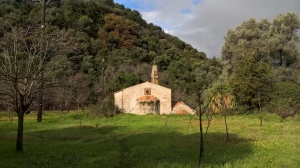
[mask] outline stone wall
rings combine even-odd
[[[171,89],[158,85],[149,82],[145,82],[122,90],[114,94],[115,104],[117,106],[121,109],[126,113],[140,114],[140,115],[144,114],[153,113],[155,112],[145,111],[145,110],[153,108],[151,107],[145,107],[137,100],[141,97],[146,95],[147,94],[154,96],[159,100],[157,104],[158,107],[154,107],[158,114],[170,114],[171,112]]]

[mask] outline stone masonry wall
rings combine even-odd
[[[115,100],[115,105],[124,110],[124,112],[129,113],[138,114],[142,115],[148,113],[142,110],[146,108],[141,108],[140,103],[136,100],[139,98],[145,95],[145,89],[150,89],[151,91],[151,95],[154,96],[159,99],[159,114],[170,114],[171,112],[171,89],[166,88],[162,86],[154,84],[149,82],[145,82],[122,90],[118,92],[116,92],[114,96]]]

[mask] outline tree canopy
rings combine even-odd
[[[230,85],[233,89],[233,93],[236,97],[237,102],[241,105],[245,105],[249,109],[258,108],[258,102],[261,101],[266,103],[272,100],[269,94],[277,83],[283,82],[286,80],[299,84],[298,78],[292,75],[299,73],[299,37],[296,30],[300,29],[300,23],[299,16],[294,13],[287,13],[285,14],[280,14],[271,22],[265,19],[258,21],[252,18],[244,22],[234,30],[228,30],[222,50],[222,59],[227,65]]]

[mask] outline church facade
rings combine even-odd
[[[171,89],[152,83],[148,82],[144,82],[144,83],[139,84],[122,90],[114,94],[115,105],[125,112],[125,113],[129,113],[142,115],[147,114],[170,114],[171,112]]]
[[[115,105],[125,113],[129,113],[141,115],[150,114],[161,114],[159,115],[168,114],[179,114],[179,110],[184,111],[185,112],[181,114],[194,114],[194,111],[182,102],[176,104],[172,111],[172,106],[171,89],[164,87],[159,85],[158,76],[158,71],[157,66],[153,66],[151,74],[151,82],[146,82],[129,87],[119,91],[114,94],[114,99]]]

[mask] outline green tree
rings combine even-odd
[[[136,41],[137,35],[137,29],[134,23],[135,22],[129,21],[131,20],[126,20],[122,17],[114,14],[109,14],[105,16],[104,15],[104,19],[105,23],[103,27],[98,33],[98,35],[101,41],[103,46],[110,51],[115,48],[122,48],[127,49],[132,48],[132,47]]]
[[[274,71],[273,81],[280,81],[285,76],[281,74],[287,71],[297,72],[299,52],[297,45],[299,44],[299,38],[295,32],[300,28],[299,18],[295,13],[279,14],[271,23],[265,19],[258,22],[253,18],[244,22],[234,30],[228,30],[222,50],[222,59],[226,64],[230,78],[230,84],[233,88],[238,103],[242,105],[246,105],[248,109],[258,108],[259,104],[267,101],[266,93],[272,86],[270,81],[271,75],[271,71]],[[295,76],[287,75],[288,80],[297,80]]]
[[[241,58],[236,62],[235,67],[231,76],[229,80],[229,83],[233,90],[233,93],[236,98],[238,104],[247,106],[248,109],[259,108],[259,99],[267,100],[266,94],[271,88],[271,75],[270,63],[266,53],[261,52],[254,47],[254,49],[249,49],[247,43],[240,43],[240,50]],[[260,95],[260,98],[257,96]]]
[[[298,84],[291,82],[278,82],[274,87],[270,93],[269,91],[269,95],[271,99],[270,107],[271,105],[272,107],[272,112],[274,112],[280,115],[286,112],[286,110],[291,109],[294,111],[298,109],[299,108],[300,98],[300,87]]]
[[[194,78],[192,71],[194,70],[193,67],[190,62],[189,62],[184,59],[180,59],[182,60],[175,61],[170,63],[170,64],[168,67],[168,72],[170,77],[182,90],[182,91],[186,92],[190,91],[191,87],[191,83],[193,82]]]
[[[78,30],[85,32],[90,32],[92,29],[93,25],[93,21],[90,17],[89,19],[89,16],[83,15],[81,16],[80,17],[77,22],[77,26]]]
[[[143,19],[142,20],[142,16],[137,10],[133,10],[131,13],[130,11],[126,17],[127,19],[132,20],[136,22],[141,25],[141,26],[146,27],[147,25],[146,21]]]
[[[286,14],[281,14],[276,17],[273,21],[268,34],[268,39],[267,43],[268,43],[267,47],[268,47],[270,51],[270,55],[273,60],[273,64],[284,67],[287,66],[294,64],[296,59],[299,55],[299,50],[297,45],[299,44],[300,40],[298,35],[296,34],[298,29],[300,29],[300,22],[299,17],[297,14],[293,13],[288,13]]]
[[[115,5],[113,0],[100,0],[100,2],[106,5],[113,7]]]
[[[154,59],[155,64],[159,65],[159,68],[163,70],[166,70],[167,69],[169,65],[172,60],[171,60],[170,56],[169,56],[165,54],[159,56],[156,56]]]
[[[243,46],[249,45],[250,47],[255,46],[262,51],[265,50],[266,46],[266,40],[268,36],[269,29],[271,24],[265,19],[259,22],[258,22],[253,18],[252,18],[247,21],[245,21],[239,26],[234,30],[228,30],[227,34],[224,38],[225,42],[222,48],[222,56],[221,54],[222,60],[223,60],[227,62],[233,66],[235,66],[236,62],[240,60],[241,59],[243,55],[240,53],[243,52],[239,49],[241,45],[238,44],[242,43],[246,44]]]

